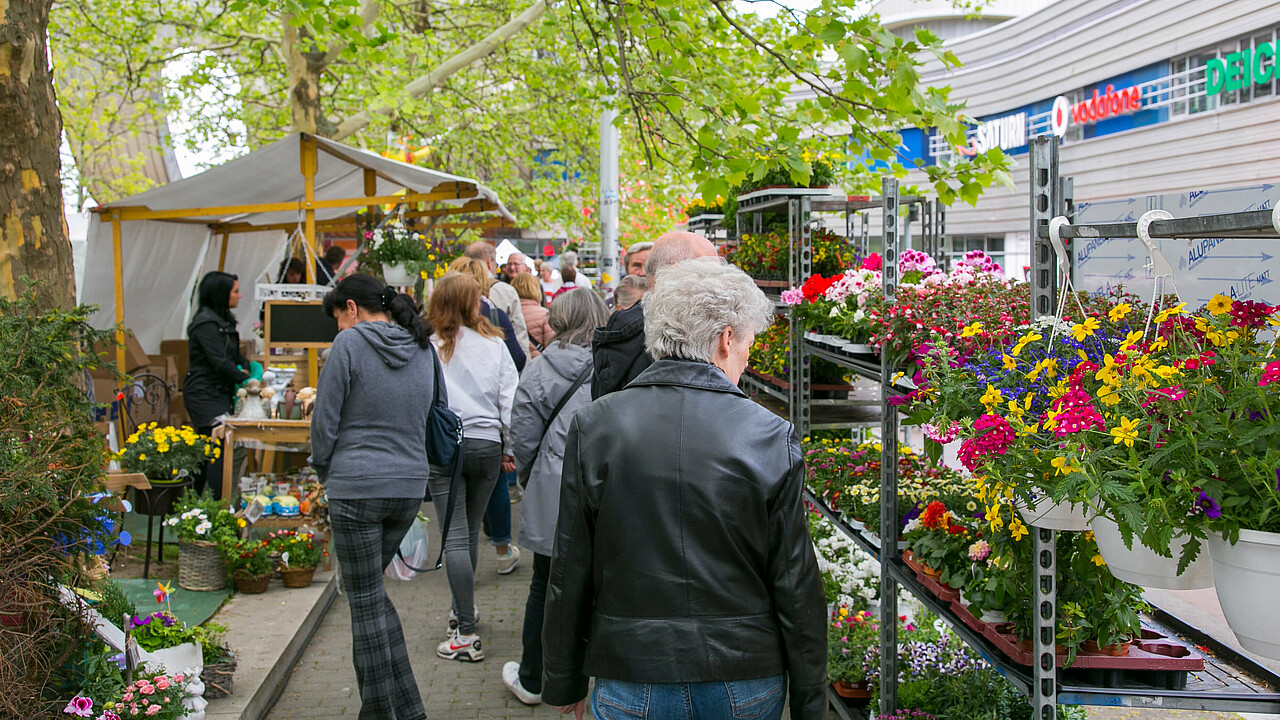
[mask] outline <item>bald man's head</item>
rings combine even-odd
[[[695,233],[684,231],[673,231],[664,234],[657,238],[645,264],[647,285],[651,291],[654,287],[657,275],[662,268],[668,267],[683,261],[701,257],[718,257],[717,248],[706,238]]]

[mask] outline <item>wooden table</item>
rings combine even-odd
[[[251,420],[228,419],[224,421],[223,452],[223,478],[222,497],[231,509],[235,511],[235,502],[239,497],[238,489],[232,491],[235,484],[233,456],[234,447],[236,440],[255,440],[280,443],[310,443],[310,420],[269,419]]]

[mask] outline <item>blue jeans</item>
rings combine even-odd
[[[785,674],[752,680],[721,682],[645,684],[597,678],[590,699],[590,708],[596,720],[777,720],[781,718],[786,698]]]
[[[510,544],[512,540],[511,513],[511,507],[509,489],[509,479],[515,477],[516,473],[501,473],[488,502],[485,515],[491,544],[496,547]]]

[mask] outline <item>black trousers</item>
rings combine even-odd
[[[547,590],[551,565],[551,557],[534,553],[532,580],[526,605],[522,636],[523,651],[520,666],[520,683],[525,690],[537,694],[541,694],[543,679],[543,647],[542,638]]]
[[[223,466],[226,456],[227,449],[224,442],[223,452],[217,460],[213,460],[204,464],[202,472],[198,472],[195,478],[194,488],[197,494],[202,494],[207,486],[210,490],[213,497],[218,500],[222,499]],[[200,426],[195,429],[199,434],[207,436],[211,434],[213,426]]]

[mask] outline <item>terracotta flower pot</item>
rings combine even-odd
[[[1089,639],[1082,644],[1082,650],[1086,652],[1106,655],[1116,657],[1127,655],[1132,641],[1127,641],[1120,643],[1115,643],[1104,646],[1099,646],[1097,642]]]
[[[269,573],[257,577],[236,575],[234,579],[236,586],[238,592],[246,594],[260,594],[265,592],[268,588],[271,577]]]
[[[310,568],[282,568],[280,571],[285,587],[292,588],[306,588],[312,583],[315,567]]]
[[[867,681],[862,681],[855,683],[844,681],[833,682],[833,687],[837,694],[844,698],[857,699],[869,699],[871,695]]]

